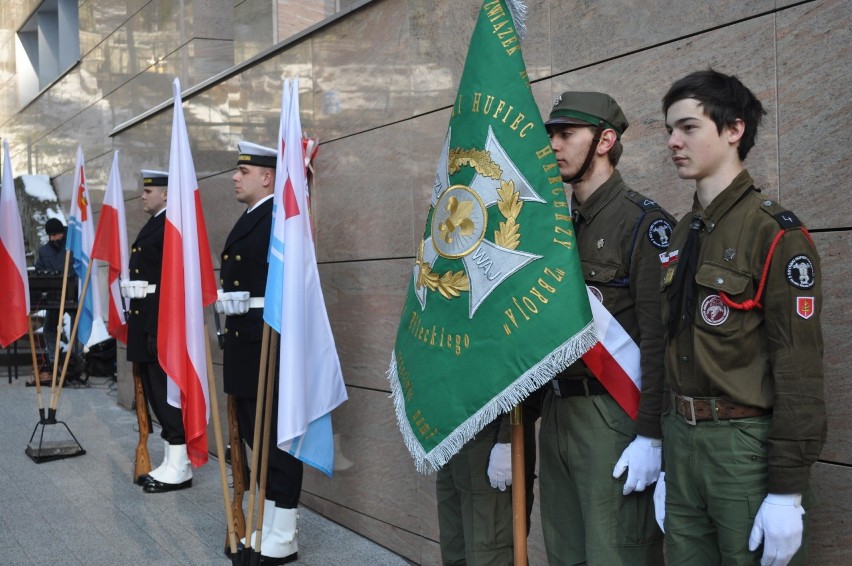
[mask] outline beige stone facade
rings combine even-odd
[[[83,147],[95,207],[99,209],[114,149],[119,149],[131,239],[145,220],[140,201],[140,168],[167,169],[171,123],[171,81],[178,76],[185,91],[184,108],[215,260],[242,207],[234,200],[230,178],[241,138],[271,146],[277,132],[282,78],[300,76],[303,128],[321,141],[313,203],[322,283],[350,398],[333,416],[342,451],[354,465],[330,478],[307,471],[302,503],[420,564],[438,564],[434,477],[418,475],[399,435],[385,375],[410,271],[425,219],[437,160],[480,0],[120,0],[79,0],[80,60],[25,107],[18,104],[14,34],[40,4],[37,0],[8,0],[0,5],[0,135],[10,142],[15,173],[50,175],[67,211],[77,143]],[[636,2],[632,0],[530,0],[527,38],[523,47],[534,95],[544,113],[556,94],[568,89],[607,91],[619,101],[630,122],[620,169],[632,187],[660,201],[679,218],[691,205],[692,184],[678,180],[668,157],[659,100],[673,80],[707,66],[739,76],[761,99],[769,112],[746,166],[766,193],[795,211],[811,229],[823,258],[826,395],[830,426],[828,441],[812,476],[821,505],[813,511],[812,564],[847,564],[852,541],[846,523],[852,508],[852,384],[852,324],[850,298],[844,286],[852,263],[851,205],[846,184],[852,173],[848,120],[852,106],[852,2],[848,0],[696,0]],[[129,407],[133,385],[119,350],[119,403]],[[534,523],[530,544],[531,564],[545,563],[540,527]]]

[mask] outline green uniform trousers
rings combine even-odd
[[[687,424],[683,417],[670,410],[663,418],[664,441],[663,445],[666,477],[666,513],[665,522],[667,559],[669,566],[751,566],[760,564],[763,547],[752,553],[748,549],[748,541],[755,517],[767,493],[768,470],[766,438],[772,416],[716,421],[700,421],[695,425]],[[803,545],[790,564],[806,564],[808,530],[806,512]],[[814,499],[810,492],[803,495],[803,507],[808,508]]]
[[[627,472],[619,480],[612,477],[613,468],[624,450],[633,439],[634,423],[609,395],[558,397],[549,390],[544,399],[539,436],[540,460],[540,487],[542,526],[550,566],[587,564],[593,566],[641,565],[662,566],[662,535],[655,521],[653,503],[654,484],[639,492],[622,495]]]
[[[502,492],[490,486],[487,470],[491,451],[497,435],[497,421],[485,428],[462,448],[448,463],[437,472],[436,487],[442,563],[446,566],[512,566],[514,562],[513,550],[512,495],[511,487]],[[535,455],[534,426],[525,426],[525,436],[527,475],[527,526],[533,502],[532,485],[534,479]]]

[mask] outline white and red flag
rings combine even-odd
[[[3,145],[4,149],[2,183],[0,198],[0,296],[4,304],[3,313],[0,317],[0,346],[5,348],[27,332],[30,303],[22,226],[14,186],[14,178],[10,158],[8,142],[4,140]]]
[[[320,284],[309,214],[305,157],[300,119],[298,78],[284,83],[282,90],[282,106],[279,133],[279,149],[273,203],[273,223],[268,257],[269,267],[265,296],[264,321],[280,335],[279,400],[277,427],[277,443],[280,449],[331,476],[334,456],[331,411],[348,399]]]
[[[210,412],[203,308],[215,302],[217,293],[208,239],[183,111],[179,79],[173,82],[174,108],[169,167],[169,179],[161,279],[157,343],[159,363],[170,378],[168,396],[169,404],[181,408],[189,458],[194,468],[203,465],[208,460],[208,451],[206,430]]]
[[[127,326],[122,298],[120,292],[120,280],[129,281],[128,266],[128,244],[124,203],[118,164],[118,151],[115,151],[111,170],[92,249],[92,258],[105,261],[108,265],[109,300],[108,313],[108,333],[126,345],[127,341]]]
[[[642,384],[641,380],[640,349],[627,332],[592,292],[588,291],[589,300],[597,331],[598,342],[582,356],[583,361],[616,401],[634,421],[637,417]]]

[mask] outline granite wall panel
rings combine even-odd
[[[608,0],[603,2],[594,0],[550,0],[552,74],[557,75],[610,59],[620,58],[635,51],[647,49],[681,38],[762,14],[774,8],[774,0],[726,0],[711,2],[700,0],[687,0],[679,2],[637,2],[633,0]],[[634,79],[636,74],[626,75]]]
[[[780,171],[782,202],[793,210],[812,228],[848,227],[852,225],[852,208],[843,181],[852,176],[852,155],[848,149],[852,144],[852,135],[841,117],[852,114],[852,46],[850,30],[852,26],[852,4],[845,0],[826,0],[796,6],[778,13],[778,88],[779,152],[778,167]]]
[[[397,260],[323,263],[319,269],[325,302],[329,315],[345,382],[351,387],[360,387],[389,392],[389,384],[385,375],[390,363],[390,355],[396,336],[398,323],[411,273],[411,259]]]
[[[323,139],[328,140],[410,118],[412,85],[409,50],[409,17],[407,1],[377,2],[368,8],[354,12],[349,17],[336,21],[321,33],[311,37],[313,48],[314,107],[316,126]]]
[[[845,231],[813,234],[820,255],[823,280],[823,305],[821,314],[824,343],[824,393],[828,418],[828,438],[820,456],[823,460],[852,466],[852,433],[848,424],[852,421],[852,409],[849,402],[852,398],[852,385],[849,378],[851,366],[849,354],[852,350],[852,319],[849,315],[852,310],[852,299],[848,293],[849,263],[852,256],[852,233]]]
[[[818,501],[818,505],[809,512],[812,537],[808,564],[827,566],[845,566],[849,561],[849,550],[852,543],[852,530],[850,530],[850,516],[852,516],[852,468],[831,463],[819,463],[814,466],[812,480]]]
[[[392,258],[413,256],[410,240],[412,212],[412,193],[409,186],[417,156],[413,153],[411,141],[413,134],[411,123],[403,122],[364,132],[357,136],[340,139],[321,146],[317,159],[316,189],[312,199],[317,225],[317,257],[320,262],[347,260]]]

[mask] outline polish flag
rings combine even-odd
[[[173,82],[174,108],[169,167],[169,179],[161,279],[157,345],[159,362],[169,377],[168,402],[182,410],[189,459],[194,467],[202,466],[208,460],[207,425],[210,413],[203,308],[215,302],[217,293],[208,239],[182,107],[179,79]]]
[[[105,261],[108,265],[109,300],[108,315],[108,333],[126,345],[127,341],[127,328],[124,305],[120,292],[120,280],[129,281],[128,266],[128,245],[123,195],[118,165],[118,151],[115,151],[112,167],[92,248],[92,258]]]
[[[5,304],[0,321],[0,346],[5,348],[27,332],[30,303],[22,226],[14,186],[14,178],[10,158],[8,142],[4,140],[3,144],[4,148],[2,183],[0,198],[0,296]]]
[[[282,91],[282,106],[279,131],[279,149],[273,201],[273,220],[268,257],[269,267],[265,296],[264,321],[280,335],[279,403],[277,425],[277,444],[279,448],[330,476],[333,470],[334,451],[331,411],[348,398],[320,284],[309,215],[305,157],[300,119],[298,79],[285,81]]]
[[[638,346],[624,329],[594,294],[587,288],[590,303],[597,331],[598,342],[582,356],[582,360],[617,402],[634,421],[638,415],[640,394],[642,385],[641,378],[640,351]]]

